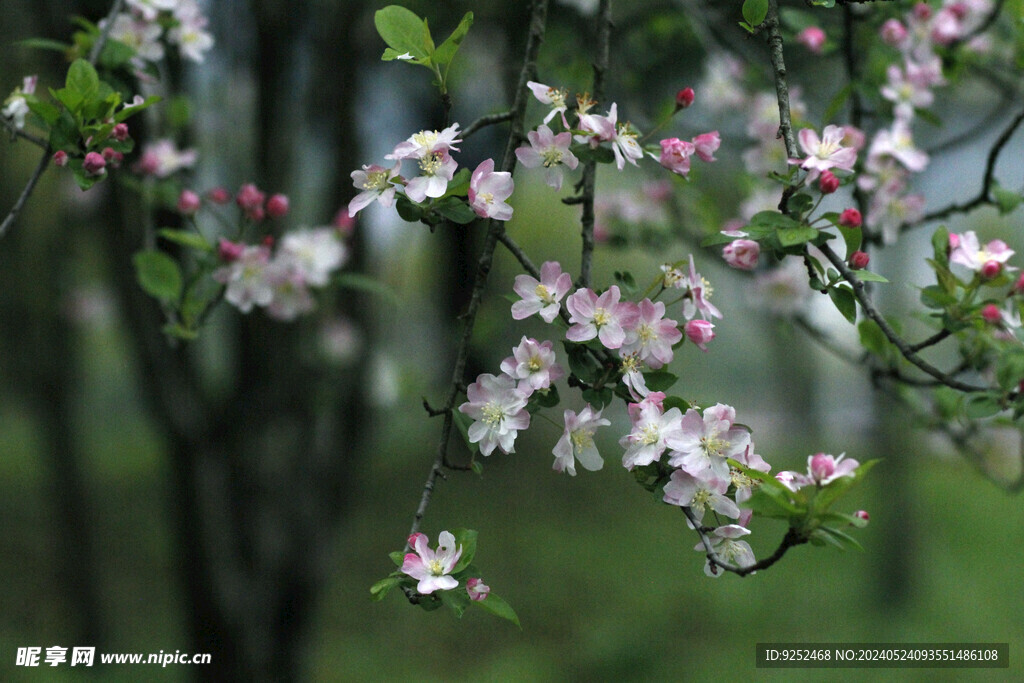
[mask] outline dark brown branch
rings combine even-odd
[[[865,285],[828,244],[823,244],[820,250],[851,286],[854,295],[866,315],[877,324],[885,336],[899,351],[906,360],[945,385],[966,393],[983,392],[989,390],[985,387],[964,383],[943,372],[920,357],[908,343],[896,333],[877,309],[865,291]]]
[[[463,139],[466,139],[482,128],[511,120],[513,116],[513,112],[509,111],[483,116],[474,121],[467,127],[461,133]]]
[[[795,529],[790,527],[777,548],[772,555],[746,567],[742,567],[726,562],[719,557],[712,547],[706,528],[701,526],[693,514],[689,507],[683,506],[682,510],[699,535],[706,552],[706,556],[712,566],[744,577],[757,571],[768,568],[780,560],[790,548],[807,543],[807,539]]]

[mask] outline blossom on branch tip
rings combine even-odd
[[[706,162],[711,162],[716,161],[714,154],[720,147],[721,141],[718,131],[712,131],[712,132],[700,134],[693,138],[692,143],[693,143],[695,152],[700,159]]]
[[[450,590],[458,587],[458,581],[450,575],[456,566],[462,553],[462,546],[456,547],[455,537],[449,531],[443,531],[439,536],[439,543],[436,551],[429,548],[429,539],[425,534],[417,533],[409,537],[408,542],[415,552],[406,554],[400,571],[419,581],[416,590],[421,594],[430,594],[437,590]]]
[[[472,174],[468,191],[468,198],[470,206],[477,215],[486,218],[503,221],[509,220],[513,214],[513,208],[505,202],[511,195],[514,190],[514,182],[510,172],[494,172],[494,160],[489,158],[479,164]]]
[[[695,319],[686,322],[684,328],[686,336],[703,351],[707,351],[706,344],[712,341],[716,335],[713,331],[714,326],[711,322],[701,319]]]
[[[361,170],[354,171],[350,174],[355,187],[362,191],[349,202],[347,209],[349,216],[353,217],[361,210],[376,200],[386,208],[391,207],[394,201],[396,187],[392,182],[398,174],[401,163],[397,162],[393,167],[389,169],[375,164],[371,165],[364,165]]]
[[[453,150],[460,151],[454,144],[462,141],[457,137],[459,124],[455,123],[441,131],[431,130],[422,130],[396,146],[391,154],[385,155],[386,159],[396,160],[413,159],[423,159],[428,156],[440,153],[448,153]]]
[[[577,168],[579,160],[569,149],[572,142],[572,135],[568,131],[555,135],[548,126],[542,124],[537,130],[528,132],[527,137],[530,144],[519,147],[515,152],[517,159],[527,168],[535,168],[541,166],[545,167],[545,183],[556,190],[561,190],[563,179],[562,164],[571,169]]]
[[[729,486],[729,479],[720,478],[710,473],[704,473],[700,478],[682,470],[677,469],[672,472],[670,480],[664,487],[663,501],[669,504],[690,508],[697,523],[701,522],[708,507],[718,513],[736,519],[740,514],[740,509],[734,501],[726,496]]]
[[[737,269],[750,271],[755,269],[759,260],[760,246],[758,242],[747,239],[736,239],[723,247],[723,257],[727,264],[732,267]]]
[[[550,261],[543,263],[540,270],[541,279],[539,281],[531,276],[524,274],[516,276],[513,290],[523,298],[512,305],[511,312],[513,319],[522,320],[538,312],[546,323],[551,323],[558,315],[560,308],[559,303],[572,287],[572,277],[567,273],[563,273],[558,262]]]
[[[488,456],[497,448],[507,454],[514,452],[514,442],[518,431],[528,429],[530,422],[530,415],[525,409],[527,397],[516,388],[514,379],[505,375],[497,376],[489,374],[481,374],[474,383],[467,387],[467,402],[459,406],[458,410],[474,419],[468,430],[469,443],[479,443],[481,454]]]
[[[564,423],[564,432],[552,451],[555,458],[553,469],[559,472],[567,471],[571,476],[576,476],[575,463],[577,460],[587,471],[596,471],[601,469],[604,463],[593,441],[593,436],[598,427],[610,425],[610,420],[601,417],[602,410],[595,411],[588,403],[578,414],[571,410],[565,410],[563,415]]]
[[[674,138],[660,140],[661,151],[659,162],[663,167],[680,176],[687,177],[690,170],[690,156],[696,151],[693,143]]]
[[[960,234],[950,233],[950,240],[952,248],[949,262],[964,266],[982,275],[988,263],[994,264],[1001,269],[1010,270],[1016,269],[1004,265],[1015,252],[1011,249],[1001,240],[992,240],[982,247],[974,230]],[[993,266],[988,266],[991,271]]]
[[[695,94],[693,88],[687,87],[678,91],[675,97],[676,110],[687,108],[691,106],[695,99]]]
[[[420,203],[425,201],[426,197],[438,198],[444,195],[447,190],[448,183],[453,177],[458,164],[447,151],[443,150],[429,153],[419,159],[418,163],[422,174],[408,181],[405,189],[406,195],[415,202]]]
[[[33,75],[24,77],[22,86],[15,89],[4,102],[4,106],[0,111],[0,116],[10,121],[16,130],[24,129],[25,119],[30,110],[25,95],[34,95],[38,80],[37,76]]]
[[[724,562],[742,568],[750,567],[757,562],[751,547],[746,541],[736,540],[750,534],[750,530],[739,524],[731,524],[716,528],[710,535],[710,545],[715,554]],[[705,575],[716,579],[724,571],[707,560],[705,564]],[[707,552],[703,543],[699,543],[693,548],[698,551]]]
[[[708,300],[713,292],[709,284],[696,270],[692,253],[689,257],[689,269],[688,276],[677,286],[685,290],[683,302],[683,315],[688,320],[692,319],[697,312],[706,320],[710,318],[723,318],[722,313],[712,304]]]

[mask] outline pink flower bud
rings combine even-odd
[[[913,8],[913,13],[916,19],[923,21],[926,21],[932,17],[932,8],[925,2],[918,2]]]
[[[854,251],[849,258],[850,267],[856,270],[866,268],[870,260],[870,256],[866,253],[862,251]]]
[[[273,194],[267,201],[265,209],[268,216],[273,219],[280,218],[287,214],[289,207],[289,200],[287,196],[283,194]]]
[[[678,91],[675,97],[676,106],[677,110],[687,108],[693,104],[695,98],[695,94],[692,88],[688,87]]]
[[[869,513],[864,510],[857,510],[853,516],[866,522],[869,521],[870,517]]]
[[[483,601],[489,594],[490,588],[482,582],[482,580],[474,577],[467,580],[466,585],[466,589],[471,599],[475,601]]]
[[[200,197],[194,192],[185,188],[180,194],[177,203],[178,212],[184,215],[191,215],[197,212],[200,207],[201,203]]]
[[[760,250],[760,246],[758,242],[747,239],[736,239],[725,246],[723,250],[723,256],[727,264],[732,267],[742,270],[752,270],[757,266]]]
[[[853,228],[859,228],[862,224],[862,216],[859,210],[852,208],[848,208],[841,213],[839,219],[839,224],[844,227]]]
[[[120,142],[126,141],[130,136],[128,125],[124,123],[117,123],[112,130],[112,135],[114,139]]]
[[[955,233],[950,233],[948,237],[949,237],[949,246],[950,250],[954,250],[958,248],[960,244],[960,235]]]
[[[230,201],[231,197],[230,193],[224,187],[217,187],[208,191],[207,196],[213,203],[223,205]]]
[[[796,40],[805,46],[812,53],[816,55],[821,54],[826,38],[826,33],[819,27],[815,26],[811,26],[806,28],[797,35]]]
[[[102,152],[102,156],[112,168],[119,168],[124,158],[124,155],[110,147],[105,147]]]
[[[987,279],[992,279],[998,276],[1002,271],[1003,266],[1000,262],[993,260],[988,260],[982,266],[980,272],[982,276]]]
[[[59,167],[63,167],[67,165],[68,161],[68,156],[66,152],[62,150],[58,150],[53,154],[52,161],[55,165]]]
[[[1014,293],[1019,295],[1024,294],[1024,274],[1023,272],[1014,285],[1013,288]]]
[[[237,194],[235,199],[236,203],[243,211],[247,217],[254,221],[259,222],[264,218],[264,208],[265,194],[258,189],[255,184],[248,183],[242,185]]]
[[[685,323],[684,330],[686,336],[702,350],[707,351],[706,344],[713,340],[715,336],[713,329],[714,325],[706,320],[699,319],[695,319]]]
[[[244,253],[245,245],[240,243],[235,243],[221,237],[218,246],[218,257],[223,261],[229,263],[237,260]]]
[[[837,191],[840,185],[839,179],[829,170],[825,170],[821,174],[819,181],[819,188],[822,194],[831,194]]]
[[[89,152],[85,157],[83,163],[83,168],[88,175],[93,176],[98,176],[105,173],[106,161],[102,155],[96,152]]]
[[[695,152],[695,147],[693,143],[683,141],[678,138],[669,138],[660,141],[661,151],[659,162],[663,167],[679,175],[686,177],[690,169],[690,156]]]
[[[981,311],[982,318],[989,324],[998,324],[1002,319],[1001,311],[997,305],[991,303],[984,306]]]
[[[835,471],[835,457],[823,453],[819,453],[811,457],[809,471],[809,473],[816,482],[820,482],[827,479],[833,475]]]
[[[423,534],[419,532],[412,534],[408,537],[407,542],[410,547],[414,548],[419,537],[423,536]]]
[[[343,237],[350,237],[354,230],[355,224],[355,220],[348,212],[347,207],[342,207],[336,214],[332,223],[339,234]]]
[[[897,19],[892,18],[883,23],[880,29],[880,36],[885,43],[893,47],[899,47],[907,37],[908,32],[905,26]]]
[[[721,141],[718,131],[712,131],[712,132],[701,134],[692,139],[696,154],[704,161],[711,162],[716,160],[713,155],[715,151],[719,148]]]

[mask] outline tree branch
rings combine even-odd
[[[737,566],[722,560],[712,547],[706,528],[700,525],[689,507],[683,505],[681,509],[699,535],[706,552],[706,556],[712,566],[744,577],[757,571],[768,568],[780,560],[791,548],[808,542],[796,529],[790,527],[777,548],[772,555],[746,567]]]
[[[449,467],[447,460],[447,450],[453,424],[455,404],[464,384],[464,375],[476,318],[493,261],[494,252],[498,242],[504,232],[503,222],[491,219],[488,223],[488,227],[478,264],[476,276],[466,312],[462,317],[464,325],[447,395],[443,406],[444,416],[435,458],[429,473],[410,529],[409,537],[418,532],[427,509],[438,477],[443,477],[444,470]],[[512,124],[501,165],[501,171],[513,172],[516,163],[515,149],[523,134],[523,124],[527,103],[527,82],[534,79],[536,72],[536,61],[545,32],[548,0],[534,0],[530,18],[529,31],[522,67],[516,89],[510,119]]]

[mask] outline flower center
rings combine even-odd
[[[549,88],[546,94],[551,100],[552,108],[562,108],[566,107],[565,101],[568,91],[564,89]]]
[[[442,163],[441,159],[442,155],[438,152],[434,152],[424,156],[419,162],[419,165],[425,176],[434,176],[441,167]]]
[[[543,166],[547,168],[558,165],[562,162],[563,154],[558,148],[552,146],[547,148],[542,152],[543,162]]]
[[[498,425],[505,416],[502,408],[494,402],[488,402],[482,409],[483,419],[482,421],[489,426],[494,427]]]
[[[363,184],[363,188],[367,190],[383,190],[387,188],[388,184],[388,171],[381,169],[383,170],[374,171],[367,173],[366,179]]]
[[[476,195],[481,201],[488,205],[492,204],[494,201],[494,194],[486,192],[483,192]]]
[[[573,445],[574,451],[577,454],[583,450],[588,448],[593,445],[593,439],[591,434],[584,430],[575,430],[570,435],[570,439]]]
[[[538,284],[535,289],[535,294],[538,298],[547,303],[553,303],[553,297],[548,288],[543,284]]]
[[[528,366],[531,373],[535,373],[542,369],[543,365],[541,358],[538,356],[534,356],[529,359]]]
[[[441,561],[434,559],[426,563],[429,572],[434,576],[443,576],[445,572],[444,571],[444,567]]]
[[[706,436],[700,438],[701,447],[708,456],[716,456],[721,457],[723,451],[730,443],[715,436]]]
[[[413,142],[424,147],[429,148],[436,143],[438,136],[438,131],[428,131],[424,130],[416,134],[412,138]]]
[[[819,145],[815,155],[818,158],[822,160],[827,160],[839,149],[839,143],[830,141],[828,142],[822,141]]]
[[[711,496],[711,492],[707,489],[701,489],[697,490],[689,506],[692,508],[703,510],[707,506]]]
[[[753,481],[751,478],[737,470],[733,469],[731,472],[731,483],[738,489],[744,489],[749,488],[753,485]]]
[[[608,324],[611,320],[611,316],[602,306],[595,309],[593,320],[595,326],[600,327]]]
[[[659,441],[660,437],[658,425],[654,424],[649,424],[641,429],[640,438],[640,442],[644,445],[651,445],[656,443]]]
[[[657,336],[652,327],[646,323],[642,323],[637,330],[638,337],[642,344],[646,345],[657,338]]]

